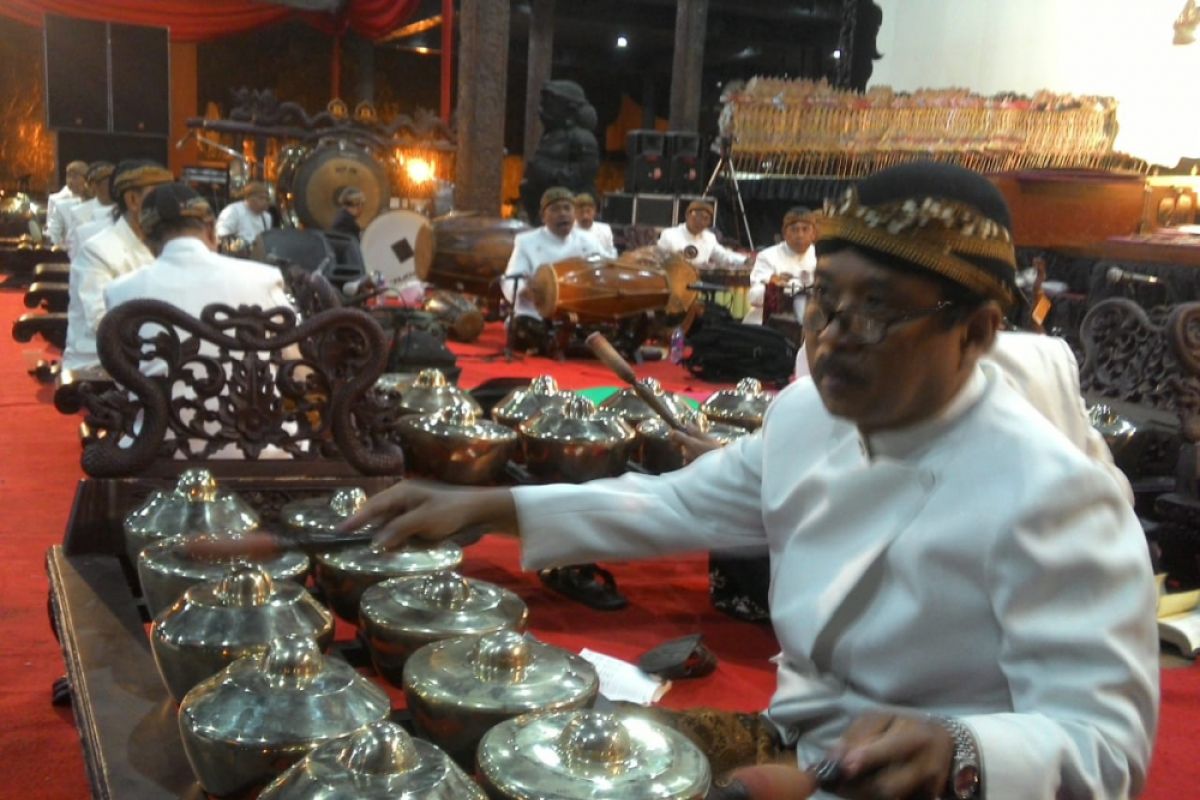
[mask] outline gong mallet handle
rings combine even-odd
[[[630,385],[638,396],[671,428],[686,434],[689,432],[657,395],[638,379],[631,365],[624,359],[601,333],[593,332],[586,338],[585,342],[594,355],[618,377]]]

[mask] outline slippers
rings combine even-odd
[[[628,605],[627,599],[618,592],[615,579],[611,573],[595,564],[583,564],[542,570],[539,573],[539,578],[549,588],[565,596],[598,610],[618,610]]]

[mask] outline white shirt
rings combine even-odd
[[[743,321],[748,324],[763,324],[763,304],[766,286],[774,276],[789,277],[788,287],[795,290],[811,286],[816,265],[815,248],[811,246],[800,254],[796,253],[783,241],[759,252],[750,275],[751,286],[747,296],[750,309]],[[807,298],[801,295],[794,298],[794,310],[798,321],[802,319]]]
[[[111,282],[104,291],[108,307],[112,308],[134,299],[146,298],[163,300],[198,318],[205,306],[220,303],[236,308],[240,306],[258,306],[264,309],[293,306],[285,290],[282,274],[277,268],[249,260],[231,258],[212,252],[202,240],[188,235],[167,241],[158,258],[145,267]],[[233,444],[215,449],[210,458],[241,458],[245,455]],[[172,396],[193,402],[197,399],[191,387],[175,386]],[[262,458],[287,458],[287,453],[272,444],[262,451]],[[142,365],[143,372],[154,374],[166,371],[161,362],[149,362]],[[202,342],[201,355],[219,357],[219,349],[207,342]],[[207,398],[202,403],[213,412],[222,406],[216,398]],[[205,423],[211,435],[219,431],[221,425]],[[197,453],[205,444],[196,438],[191,444]],[[289,348],[288,357],[299,358],[299,352]],[[290,433],[295,433],[295,425],[283,423]]]
[[[78,246],[82,243],[77,232],[85,225],[101,217],[106,217],[110,225],[113,221],[113,213],[116,208],[115,204],[101,205],[97,198],[93,198],[70,206],[67,213],[69,219],[66,227],[67,231],[64,243],[67,249],[69,256],[74,257]]]
[[[83,244],[92,237],[114,225],[116,221],[113,215],[116,206],[107,206],[105,211],[88,222],[72,227],[67,242],[67,249],[72,261],[77,257]]]
[[[47,202],[47,228],[46,233],[52,244],[60,246],[65,245],[70,222],[69,214],[71,207],[83,202],[83,198],[73,193],[68,187],[64,186],[60,191],[50,195]]]
[[[591,235],[573,227],[566,238],[559,238],[544,226],[515,235],[513,250],[502,280],[501,289],[507,301],[515,305],[514,314],[541,318],[532,301],[515,295],[528,284],[528,280],[516,282],[508,279],[516,276],[531,277],[539,266],[573,258],[583,258],[602,255],[599,245]]]
[[[115,279],[149,264],[154,258],[123,217],[108,229],[93,236],[84,243],[70,268],[67,341],[64,350],[62,364],[65,369],[76,370],[100,363],[96,346],[96,331],[107,309],[104,294],[105,287]]]
[[[607,257],[612,258],[616,257],[617,253],[615,248],[612,230],[608,224],[594,219],[590,227],[584,228],[577,222],[575,228],[592,237],[597,242],[601,253]]]
[[[259,235],[271,228],[272,218],[267,211],[257,214],[252,212],[244,200],[227,205],[219,214],[216,224],[216,233],[218,237],[235,236],[248,244],[253,244]]]
[[[686,222],[676,226],[662,229],[657,244],[659,248],[671,253],[683,253],[694,266],[701,267],[715,266],[720,267],[732,267],[745,266],[748,262],[747,257],[730,250],[719,244],[711,230],[706,229],[696,236],[687,230]]]
[[[799,382],[782,391],[767,412],[763,429],[699,458],[686,468],[659,476],[630,475],[578,485],[515,488],[524,568],[766,545],[770,556],[770,610],[778,642],[777,687],[766,713],[787,740],[796,742],[800,765],[816,763],[855,717],[870,710],[954,716],[971,730],[979,744],[988,800],[1135,796],[1143,788],[1158,717],[1158,644],[1155,620],[1156,591],[1142,528],[1116,485],[1005,382],[994,365],[981,364],[959,395],[937,416],[907,428],[863,437],[852,423],[829,415],[811,381]]]

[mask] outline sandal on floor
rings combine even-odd
[[[625,607],[628,603],[627,599],[618,592],[615,579],[611,573],[595,564],[583,564],[543,570],[539,572],[539,577],[546,586],[565,596],[598,610],[617,610]]]

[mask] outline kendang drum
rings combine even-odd
[[[689,287],[699,281],[699,274],[695,266],[680,253],[669,253],[652,244],[624,252],[618,256],[617,261],[622,264],[662,270],[666,275],[671,296],[665,310],[669,314],[681,314],[688,310],[697,297],[697,292]]]
[[[397,286],[407,284],[417,286],[429,269],[433,256],[434,240],[432,227],[428,219],[420,214],[405,210],[388,211],[377,217],[366,226],[361,238],[361,249],[368,274],[380,274],[388,285]]]
[[[529,283],[538,312],[546,319],[558,314],[570,314],[582,322],[602,322],[618,320],[654,311],[666,311],[672,300],[671,282],[665,270],[613,260],[572,258],[538,267]],[[684,301],[677,298],[676,306]]]
[[[388,175],[382,164],[367,151],[341,139],[323,139],[314,147],[290,146],[282,153],[276,184],[277,201],[286,222],[295,227],[308,227],[323,230],[329,230],[339,209],[337,199],[345,188],[354,187],[363,192],[366,201],[358,224],[365,225],[390,205],[391,190]]]
[[[531,229],[522,222],[495,217],[452,214],[434,220],[432,224],[435,243],[432,261],[423,272],[418,272],[418,277],[427,283],[442,289],[479,295],[499,295],[499,278],[503,275],[512,252],[515,235]]]

